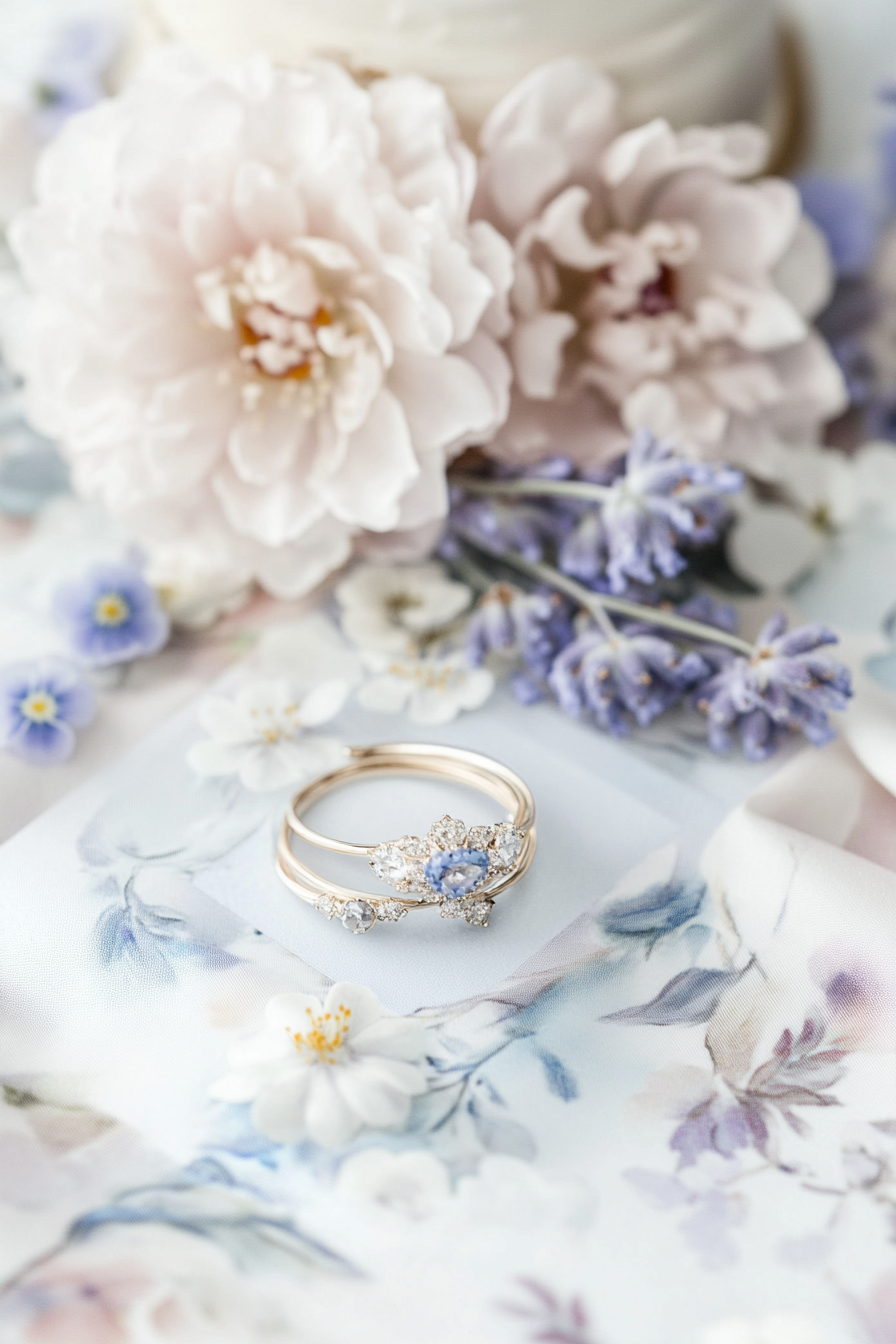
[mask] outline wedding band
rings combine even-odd
[[[513,771],[484,755],[453,747],[413,743],[401,743],[349,748],[349,762],[314,780],[296,794],[286,812],[280,832],[276,862],[278,874],[290,890],[353,933],[364,933],[378,921],[397,921],[410,911],[437,905],[443,918],[463,917],[472,926],[487,927],[495,897],[521,878],[532,862],[536,850],[535,809],[532,793]],[[357,779],[393,775],[417,775],[450,780],[485,793],[508,811],[508,821],[469,827],[446,814],[423,837],[409,835],[372,845],[357,844],[321,835],[303,822],[302,814],[324,794]],[[398,896],[378,897],[329,882],[298,859],[290,844],[293,834],[318,848],[366,859],[377,878],[391,886]]]

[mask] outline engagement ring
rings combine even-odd
[[[529,788],[510,769],[482,755],[457,748],[411,743],[351,748],[347,764],[319,777],[295,795],[283,821],[277,852],[277,870],[288,887],[331,919],[336,916],[351,933],[364,933],[378,921],[398,921],[410,911],[437,906],[443,918],[463,917],[469,925],[487,928],[495,897],[522,877],[532,862],[536,848],[535,807]],[[306,825],[301,816],[320,796],[357,778],[395,774],[433,776],[463,784],[484,793],[508,810],[508,819],[494,824],[470,826],[447,815],[434,823],[425,836],[408,835],[368,847],[323,836]],[[292,848],[292,835],[318,847],[366,859],[376,877],[391,887],[397,896],[379,897],[331,883],[299,860]]]

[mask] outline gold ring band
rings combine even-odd
[[[536,850],[535,807],[531,791],[513,771],[486,756],[454,747],[413,743],[394,743],[348,749],[347,763],[309,783],[295,795],[282,822],[275,865],[282,880],[293,892],[331,918],[337,916],[352,933],[364,933],[377,921],[396,921],[412,910],[437,905],[445,918],[464,917],[468,924],[486,928],[495,897],[521,878],[532,862]],[[508,821],[467,828],[462,821],[444,815],[424,837],[409,836],[368,846],[323,836],[302,821],[302,813],[325,794],[360,777],[386,776],[394,774],[435,777],[462,784],[488,795],[508,811]],[[377,877],[394,888],[396,896],[380,897],[335,884],[317,874],[294,854],[291,843],[292,835],[318,847],[367,860]]]

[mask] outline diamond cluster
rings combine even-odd
[[[468,827],[460,820],[444,815],[430,830],[425,838],[409,836],[379,845],[371,853],[370,864],[376,876],[403,894],[418,895],[423,903],[440,903],[440,913],[446,918],[465,917],[470,924],[486,928],[493,903],[489,898],[476,898],[476,891],[486,880],[508,873],[516,864],[522,849],[524,833],[510,823]]]

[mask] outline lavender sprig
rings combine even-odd
[[[845,709],[851,693],[849,670],[818,650],[837,638],[822,625],[806,625],[788,632],[783,613],[766,624],[755,646],[729,631],[731,609],[717,608],[704,596],[698,596],[676,611],[593,592],[546,564],[505,551],[501,561],[571,599],[594,618],[595,626],[576,634],[557,651],[545,679],[563,709],[575,717],[589,717],[616,736],[629,732],[632,719],[642,727],[687,696],[709,720],[709,744],[716,753],[729,750],[733,732],[739,733],[745,756],[754,762],[768,758],[788,736],[800,731],[817,746],[834,736],[827,713]],[[520,648],[518,630],[508,609],[509,624],[501,626],[495,613],[472,617],[479,658],[493,648]],[[698,647],[686,654],[655,632],[659,626],[695,641]],[[609,621],[608,611],[634,618],[618,628]],[[484,635],[490,621],[501,634],[490,642]],[[571,613],[568,628],[574,629]]]
[[[622,473],[609,484],[537,476],[510,479],[455,476],[452,482],[472,496],[543,497],[551,500],[553,507],[536,510],[530,504],[515,510],[504,503],[492,505],[479,498],[457,502],[454,521],[499,551],[509,547],[520,551],[528,559],[542,559],[544,541],[554,540],[561,571],[592,586],[602,580],[611,593],[624,594],[631,581],[651,585],[658,576],[672,578],[688,565],[677,547],[683,544],[700,544],[715,541],[729,510],[724,496],[742,489],[743,475],[728,467],[689,462],[675,456],[672,444],[657,439],[649,430],[640,430],[633,436]],[[583,502],[595,506],[582,513]]]

